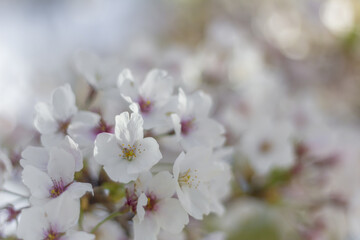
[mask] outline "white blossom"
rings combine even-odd
[[[36,114],[34,122],[35,127],[41,134],[41,141],[44,146],[53,146],[59,143],[67,133],[67,130],[72,118],[75,114],[77,112],[77,108],[75,102],[75,96],[69,84],[65,84],[64,86],[59,87],[52,92],[51,99],[50,103],[41,102],[36,104],[35,108]]]
[[[149,129],[160,126],[166,123],[167,118],[166,114],[171,111],[172,107],[171,102],[171,98],[173,90],[173,79],[164,71],[155,69],[149,72],[143,82],[141,83],[135,80],[129,70],[124,70],[119,76],[118,83],[118,87],[121,93],[130,104],[130,109],[134,112],[141,114],[144,120],[144,128]]]
[[[182,152],[175,161],[173,168],[173,172],[176,183],[176,189],[177,195],[183,207],[190,215],[196,219],[202,219],[204,214],[206,215],[212,212],[222,213],[223,209],[221,205],[219,197],[216,193],[218,188],[213,186],[215,180],[217,182],[224,172],[224,165],[212,158],[213,153],[211,148],[198,147],[187,150],[187,153]]]
[[[174,179],[169,172],[164,171],[159,173],[152,177],[152,175],[148,172],[140,175],[140,176],[136,183],[137,191],[140,191],[136,209],[137,213],[134,219],[134,240],[140,240],[144,239],[151,240],[156,240],[160,230],[161,229],[174,234],[180,233],[189,220],[188,215],[182,207],[178,199],[172,198],[175,192],[175,184]]]
[[[22,211],[17,233],[18,237],[25,240],[94,240],[96,236],[83,232],[76,231],[72,229],[77,225],[80,211],[80,206],[79,201],[73,199],[65,194],[60,197],[42,206],[35,206]]]
[[[66,191],[73,199],[78,199],[83,196],[87,192],[92,192],[92,186],[88,183],[74,182],[75,166],[75,161],[73,156],[68,152],[59,148],[53,148],[49,154],[49,161],[47,165],[47,171],[45,172],[31,165],[25,165],[22,175],[24,184],[28,187],[32,195],[30,201],[34,204],[42,204],[61,195]]]
[[[212,147],[219,147],[224,143],[225,139],[223,135],[225,131],[222,125],[214,120],[209,118],[210,109],[212,104],[209,96],[202,92],[196,92],[189,96],[187,96],[183,90],[179,88],[178,103],[177,110],[171,116],[175,131],[176,136],[185,150],[195,146]]]
[[[136,180],[141,172],[147,171],[159,161],[162,157],[158,144],[154,138],[148,137],[144,138],[143,127],[143,120],[140,114],[136,113],[132,113],[130,118],[128,111],[116,116],[115,134],[106,133],[102,133],[98,135],[95,141],[94,155],[95,159],[99,164],[104,165],[104,169],[111,179],[118,182],[127,183],[133,180]]]

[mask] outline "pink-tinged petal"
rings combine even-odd
[[[60,121],[66,121],[70,119],[77,111],[77,108],[75,102],[75,96],[69,84],[65,84],[64,86],[59,87],[53,91],[52,96],[52,101],[54,117]]]
[[[156,221],[156,220],[152,214],[145,216],[145,217],[140,223],[139,221],[135,216],[134,220],[134,240],[156,240],[160,230],[160,227]]]
[[[34,121],[34,125],[37,130],[42,134],[48,134],[56,132],[58,129],[58,124],[51,111],[51,106],[50,108],[49,104],[43,103],[38,103],[35,105],[35,109],[36,115]]]
[[[49,156],[48,152],[45,148],[41,147],[37,147],[29,146],[23,151],[21,155],[23,159],[20,160],[20,164],[23,168],[28,165],[31,165],[41,170],[46,172],[47,170],[47,165],[49,160]]]
[[[158,144],[154,138],[148,137],[137,141],[136,146],[136,156],[130,163],[128,167],[128,172],[131,173],[138,173],[149,170],[154,165],[159,162],[162,157]]]
[[[29,189],[32,195],[38,198],[47,198],[50,196],[50,192],[49,192],[53,184],[53,183],[50,177],[44,172],[31,165],[27,165],[24,169],[22,173],[22,178],[24,183]]]
[[[128,112],[124,112],[121,114],[116,116],[115,120],[116,122],[115,129],[115,133],[116,137],[120,142],[125,144],[126,145],[128,144],[132,146],[135,142],[135,141],[139,140],[143,138],[143,120],[141,116],[137,113],[132,113],[131,117],[130,119],[129,114]]]
[[[168,172],[167,171],[163,171],[153,176],[153,177],[149,183],[149,191],[154,193],[155,194],[157,198],[161,199],[165,198],[169,198],[173,196],[176,190],[175,188],[176,184],[174,179],[172,175]]]
[[[52,180],[61,181],[65,186],[70,183],[74,180],[75,166],[75,162],[72,155],[65,151],[65,150],[58,148],[53,148],[50,152],[50,159],[48,165],[48,173]]]
[[[94,157],[97,163],[101,164],[102,165],[112,165],[117,163],[121,160],[120,155],[122,152],[121,150],[118,142],[114,135],[114,134],[105,133],[101,133],[97,135],[95,142],[94,153]]]
[[[70,184],[69,187],[66,188],[66,192],[68,192],[72,197],[76,199],[80,199],[86,192],[91,192],[93,195],[93,189],[91,184],[89,183],[73,182],[75,183]]]
[[[128,168],[128,163],[122,160],[118,163],[114,165],[106,165],[105,164],[104,169],[110,178],[114,181],[120,182],[123,183],[128,183],[128,182],[136,180],[138,176],[138,174],[130,174],[127,168]]]
[[[168,232],[176,234],[181,232],[186,224],[188,224],[189,220],[189,219],[188,215],[184,209],[181,205],[178,199],[170,198],[169,198],[161,200],[158,204],[159,208],[158,208],[156,213],[156,217],[162,229],[163,229]]]

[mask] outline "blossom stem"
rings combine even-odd
[[[28,196],[18,193],[5,189],[0,189],[0,192],[4,192],[10,194],[21,197],[22,198],[28,198]]]
[[[100,222],[93,228],[92,227],[91,233],[95,233],[100,226],[106,222],[122,214],[120,211],[115,211],[117,212],[114,212],[108,216]]]

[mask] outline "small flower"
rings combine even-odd
[[[162,124],[166,123],[166,113],[170,111],[171,106],[169,104],[173,89],[173,81],[165,71],[155,69],[149,72],[143,82],[141,83],[136,82],[129,70],[124,70],[120,75],[118,81],[118,87],[121,93],[130,104],[130,109],[134,112],[141,114],[144,120],[144,129],[150,129],[159,126]]]
[[[136,215],[134,218],[134,240],[140,240],[145,239],[152,240],[156,240],[161,229],[174,234],[180,233],[189,220],[188,215],[182,207],[178,199],[172,198],[175,192],[175,183],[171,173],[163,171],[154,176],[152,176],[149,172],[141,174],[135,184],[139,195],[140,195],[137,202]]]
[[[292,130],[291,125],[283,121],[276,121],[268,118],[264,118],[259,120],[250,125],[240,141],[240,147],[243,154],[248,158],[251,165],[259,175],[265,175],[275,168],[289,168],[293,164],[295,159],[293,145],[291,138]]]
[[[32,195],[30,201],[34,204],[41,204],[55,198],[61,196],[64,192],[68,192],[72,198],[77,199],[81,198],[86,192],[92,192],[92,186],[88,183],[84,183],[74,182],[75,164],[74,157],[68,152],[59,148],[53,148],[49,154],[49,161],[47,165],[47,171],[45,172],[31,165],[25,165],[22,175],[24,184],[28,187]]]
[[[36,129],[42,134],[41,141],[44,146],[53,146],[60,142],[67,133],[68,127],[70,123],[72,118],[75,114],[77,112],[77,108],[75,102],[75,96],[69,84],[59,87],[52,92],[51,99],[51,104],[42,102],[38,103],[35,107],[36,115],[34,122]]]
[[[104,169],[111,179],[118,182],[127,183],[137,178],[141,172],[147,171],[159,161],[162,157],[158,144],[154,138],[148,137],[143,139],[143,120],[140,114],[133,112],[130,119],[128,111],[116,116],[115,134],[107,133],[102,133],[98,135],[95,141],[94,155],[95,159],[99,164],[104,165]]]
[[[220,202],[222,195],[218,196],[218,186],[212,186],[224,176],[224,165],[212,158],[213,153],[210,148],[197,147],[195,148],[189,149],[187,153],[182,152],[176,160],[173,167],[173,172],[176,185],[176,189],[177,195],[184,209],[193,217],[197,219],[202,219],[204,214],[206,215],[212,212],[222,213],[223,210]]]
[[[96,236],[86,233],[72,230],[72,228],[76,226],[78,221],[80,210],[80,206],[79,202],[66,195],[62,195],[61,197],[42,206],[35,206],[22,211],[17,232],[18,237],[25,240],[93,240]]]
[[[178,104],[176,112],[171,115],[172,120],[177,138],[185,150],[195,146],[212,147],[219,147],[224,143],[225,139],[223,135],[225,131],[222,125],[208,117],[210,111],[211,103],[210,97],[202,92],[197,92],[187,97],[182,89],[179,89]]]

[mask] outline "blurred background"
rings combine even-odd
[[[232,190],[226,201],[227,212],[223,217],[209,216],[201,226],[194,224],[188,239],[199,239],[203,231],[219,233],[226,239],[262,240],[291,239],[321,240],[330,239],[360,240],[360,130],[360,40],[359,36],[360,4],[358,0],[117,0],[33,1],[1,0],[0,6],[0,144],[15,163],[24,147],[39,136],[32,127],[35,102],[48,100],[54,87],[70,81],[81,105],[89,89],[89,84],[100,89],[116,85],[117,76],[122,69],[129,68],[141,79],[151,68],[162,68],[168,71],[182,87],[189,91],[202,89],[213,97],[213,116],[225,126],[228,132],[226,145],[234,150],[231,162],[233,175]],[[291,145],[295,158],[286,166],[273,160],[265,171],[255,163],[262,153],[267,152],[269,147],[263,144],[260,153],[250,152],[246,139],[259,137],[266,131],[270,137],[281,135],[289,122],[294,127]],[[263,120],[271,116],[274,133],[261,129],[265,124]]]

